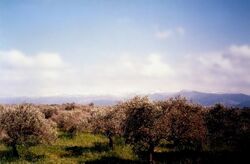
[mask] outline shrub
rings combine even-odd
[[[180,97],[172,98],[166,101],[156,102],[152,102],[146,97],[136,97],[122,104],[125,109],[126,117],[123,127],[124,131],[124,136],[127,142],[133,145],[134,150],[137,152],[142,152],[146,151],[149,155],[149,160],[152,164],[152,155],[155,149],[162,141],[166,141],[173,144],[174,148],[178,150],[202,150],[202,146],[205,140],[206,130],[204,123],[203,116],[203,111],[201,106],[194,104],[188,103],[187,100]]]
[[[0,105],[0,112],[4,110],[4,106]]]
[[[247,152],[250,146],[250,110],[242,109],[239,113],[239,117],[237,131],[239,138],[238,143],[237,141],[236,147],[238,150]]]
[[[114,146],[113,137],[116,135],[121,135],[122,131],[121,126],[122,120],[123,122],[124,115],[121,109],[116,107],[112,108],[110,107],[109,109],[105,109],[107,110],[103,113],[100,113],[96,115],[96,116],[92,118],[92,131],[95,133],[99,133],[105,135],[109,140],[109,146],[112,150]]]
[[[44,114],[46,119],[48,119],[52,117],[53,116],[58,114],[58,107],[49,105],[44,105],[46,106],[41,106],[39,107],[41,112]]]
[[[235,109],[227,108],[223,105],[217,104],[208,111],[205,116],[206,123],[208,131],[207,133],[210,149],[216,150],[217,149],[221,150],[246,151],[248,148],[250,144],[250,114],[249,110],[239,110]]]
[[[65,110],[70,111],[70,110],[74,110],[76,108],[76,104],[74,103],[68,103],[63,105]]]
[[[158,132],[156,121],[159,117],[158,107],[146,97],[136,97],[122,104],[123,108],[125,108],[126,118],[123,125],[124,132],[124,136],[126,140],[126,142],[132,144],[133,146],[134,151],[138,153],[143,152],[147,152],[149,156],[149,162],[151,163],[153,162],[153,158],[152,156],[155,148],[159,143],[162,138],[160,137],[162,137]]]
[[[0,125],[2,130],[6,133],[6,137],[4,141],[7,145],[11,146],[13,150],[13,155],[18,156],[17,146],[20,145],[26,146],[30,146],[35,145],[41,143],[50,143],[56,139],[56,132],[52,125],[50,121],[45,119],[43,114],[37,109],[31,105],[22,105],[18,106],[15,108],[10,108],[5,110],[1,115],[0,121],[1,125]]]
[[[54,115],[51,119],[58,124],[57,125],[57,126],[61,131],[66,132],[72,137],[76,135],[79,132],[81,132],[85,130],[88,130],[88,116],[85,112],[81,111],[77,111],[76,110],[72,111],[61,111],[58,115]]]
[[[178,150],[190,150],[201,151],[206,137],[206,129],[203,117],[204,117],[204,113],[203,109],[200,105],[189,103],[185,98],[178,97],[174,98],[170,98],[169,100],[159,103],[162,108],[162,115],[159,121],[159,131],[166,131],[165,136],[168,141],[172,143],[174,147]]]

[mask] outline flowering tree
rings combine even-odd
[[[12,147],[14,156],[18,156],[17,146],[19,145],[30,146],[35,145],[41,143],[49,143],[55,140],[56,138],[56,132],[54,128],[52,123],[49,120],[45,119],[43,114],[37,109],[34,106],[25,104],[27,105],[24,105],[16,106],[16,108],[11,107],[13,108],[6,109],[1,113],[0,120],[0,125],[6,136],[3,140],[5,143]]]
[[[112,150],[114,146],[114,144],[113,137],[116,135],[121,135],[122,133],[121,124],[124,118],[124,114],[122,111],[122,109],[116,106],[114,107],[109,107],[104,113],[100,113],[96,115],[92,121],[93,129],[92,129],[94,133],[99,133],[104,135],[108,137],[109,141],[109,146]]]
[[[165,136],[168,141],[173,143],[174,147],[179,150],[192,150],[201,151],[203,143],[204,143],[206,135],[206,129],[204,121],[204,112],[201,106],[189,102],[184,98],[176,97],[160,103],[160,105],[162,108],[162,113],[160,121],[162,126],[161,125],[162,130],[168,131]]]
[[[136,97],[122,104],[123,108],[125,108],[126,118],[123,125],[124,135],[125,138],[127,142],[128,143],[132,144],[135,151],[138,152],[147,152],[149,157],[149,162],[153,164],[153,153],[155,148],[159,143],[163,136],[164,131],[160,132],[159,129],[159,122],[155,121],[160,117],[160,109],[152,102],[146,97]]]

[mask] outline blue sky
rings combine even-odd
[[[118,95],[132,93],[169,92],[185,89],[212,92],[241,92],[250,94],[250,79],[249,75],[250,61],[250,1],[246,0],[142,0],[70,0],[11,0],[0,0],[0,73],[1,77],[0,82],[1,96],[37,96],[71,94],[114,94]]]

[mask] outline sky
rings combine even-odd
[[[133,93],[140,94],[145,94],[157,92],[174,92],[182,90],[193,90],[205,92],[241,93],[250,94],[250,0],[244,0],[118,0],[4,0],[0,0],[0,97],[13,96],[45,96],[68,95],[124,95]]]

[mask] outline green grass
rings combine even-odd
[[[108,141],[106,137],[99,135],[95,135],[87,133],[83,133],[79,134],[72,138],[61,132],[57,141],[51,145],[40,145],[32,147],[28,149],[23,148],[18,146],[18,149],[20,154],[20,158],[13,158],[11,154],[11,149],[3,144],[0,144],[0,163],[68,163],[68,164],[92,162],[101,160],[106,158],[112,158],[116,159],[129,161],[133,161],[138,160],[132,151],[131,146],[125,145],[119,138],[115,139],[116,143],[114,149],[114,150],[109,149],[108,145]]]
[[[3,144],[0,143],[0,164],[5,163],[15,163],[26,164],[33,163],[42,164],[46,163],[51,164],[57,163],[55,164],[76,164],[74,163],[99,164],[105,163],[112,164],[117,164],[138,163],[142,164],[143,162],[138,159],[132,151],[132,148],[128,145],[126,145],[123,139],[119,137],[115,138],[115,145],[114,150],[109,149],[108,144],[108,139],[101,135],[95,135],[87,133],[83,133],[79,134],[73,138],[64,133],[60,133],[59,137],[57,141],[51,145],[40,145],[32,147],[27,149],[23,147],[17,147],[21,158],[13,158],[11,149]],[[154,159],[157,164],[165,163],[169,160],[176,164],[181,163],[186,163],[186,161],[194,161],[191,163],[196,163],[195,155],[198,160],[204,161],[200,163],[208,162],[206,161],[209,160],[213,163],[229,163],[232,161],[237,161],[237,163],[245,163],[241,161],[245,160],[249,161],[248,157],[241,154],[236,154],[233,152],[213,152],[215,153],[208,152],[204,152],[201,154],[196,154],[181,152],[169,152],[168,149],[164,148],[164,145],[169,144],[166,142],[160,146],[155,149]]]

